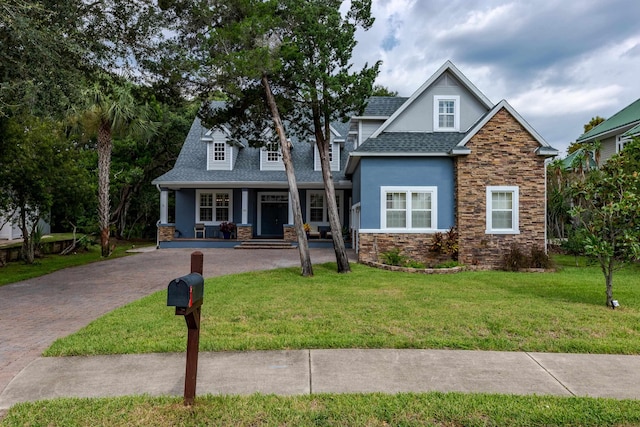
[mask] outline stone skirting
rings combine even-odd
[[[253,229],[252,225],[248,224],[243,224],[241,225],[237,225],[236,230],[237,241],[238,240],[242,241],[251,240],[253,237]]]
[[[175,234],[176,229],[174,225],[160,225],[158,228],[158,237],[159,241],[164,242],[173,241]]]
[[[396,248],[400,249],[400,253],[410,259],[429,265],[435,265],[451,259],[449,255],[432,252],[430,249],[433,239],[433,234],[421,233],[422,234],[400,233],[359,233],[359,240],[358,261],[364,263],[380,263],[382,260],[382,254]]]
[[[297,236],[295,228],[295,226],[291,224],[288,224],[283,226],[284,233],[284,237],[283,239],[284,241],[293,242],[297,242]]]

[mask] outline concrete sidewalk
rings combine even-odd
[[[583,396],[640,399],[640,356],[467,351],[457,350],[397,350],[393,349],[371,350],[348,349],[344,350],[303,350],[247,352],[200,352],[196,394],[249,394],[257,392],[269,394],[291,395],[325,393],[404,392],[450,391],[571,396]],[[13,379],[0,396],[0,410],[6,409],[15,403],[60,397],[97,397],[144,394],[182,396],[184,384],[185,353],[153,354],[82,357],[37,358]]]

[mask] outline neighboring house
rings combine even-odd
[[[424,260],[432,257],[430,249],[434,233],[456,228],[459,234],[459,259],[463,264],[496,267],[504,255],[514,245],[526,253],[533,247],[544,250],[546,242],[545,158],[558,154],[505,100],[493,105],[451,62],[447,62],[409,98],[391,97],[372,97],[361,116],[353,116],[346,125],[334,125],[332,139],[333,176],[342,224],[352,230],[353,244],[361,261],[379,261],[382,253],[396,246],[413,259]],[[241,223],[237,238],[277,237],[294,241],[295,233],[287,232],[293,221],[288,203],[287,182],[277,150],[247,148],[233,141],[230,129],[208,130],[196,118],[173,170],[153,181],[161,191],[160,247],[181,244],[174,236],[193,238],[195,223],[203,222],[209,226],[207,237],[217,236],[216,228],[221,221],[230,220]],[[293,154],[305,221],[320,227],[328,226],[321,174],[314,144],[292,138]],[[168,191],[176,191],[176,224],[168,224]]]
[[[21,229],[18,225],[16,215],[12,220],[5,215],[0,214],[0,240],[10,240],[21,239],[23,236]],[[51,230],[50,224],[46,220],[40,219],[38,224],[44,234],[49,234]]]
[[[19,227],[15,224],[8,218],[6,216],[0,215],[0,240],[11,240],[18,239],[22,238],[22,233]]]
[[[600,153],[600,162],[604,162],[615,154],[621,151],[625,144],[630,141],[634,137],[640,136],[640,98],[606,120],[579,137],[576,141],[578,143],[589,143],[597,141],[601,142]]]

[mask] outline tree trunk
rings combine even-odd
[[[292,204],[294,219],[294,226],[297,238],[302,271],[302,276],[313,276],[313,271],[306,234],[304,230],[304,225],[302,217],[301,206],[293,164],[290,151],[289,142],[286,137],[285,132],[276,102],[269,83],[267,76],[263,74],[261,80],[266,95],[267,103],[271,112],[279,139],[289,187],[289,196]]]
[[[33,264],[35,257],[35,247],[34,242],[27,224],[26,213],[24,209],[20,209],[20,222],[19,227],[21,230],[23,236],[23,240],[21,248],[21,253],[20,255],[23,261],[27,264]]]
[[[110,168],[112,147],[111,132],[111,128],[109,122],[102,122],[99,128],[97,149],[98,157],[98,216],[100,232],[101,251],[102,257],[107,257],[111,254],[109,239],[110,199],[109,191],[110,183]]]
[[[342,234],[342,226],[340,222],[330,164],[329,155],[330,133],[330,124],[325,119],[325,130],[323,131],[320,119],[320,112],[317,104],[318,100],[314,99],[312,106],[315,139],[320,157],[322,173],[325,190],[325,196],[327,208],[336,259],[338,273],[347,273],[351,271],[344,241]]]
[[[608,260],[606,272],[603,268],[603,272],[605,276],[606,288],[606,305],[609,307],[614,308],[613,303],[613,293],[612,289],[613,283],[613,279],[614,263],[613,256]]]

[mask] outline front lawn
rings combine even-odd
[[[467,272],[449,275],[425,275],[385,271],[353,264],[353,273],[345,275],[336,274],[334,264],[315,266],[315,278],[301,278],[297,268],[225,276],[206,280],[200,343],[200,351],[332,348],[399,348],[468,349],[516,351],[640,354],[640,268],[636,266],[617,272],[614,278],[614,295],[621,305],[616,311],[606,307],[603,276],[596,265],[576,268],[572,257],[559,257],[560,271],[556,273]],[[49,356],[157,352],[181,352],[185,350],[186,330],[184,319],[175,316],[173,308],[166,306],[166,291],[162,291],[119,309],[95,321],[77,333],[57,341],[45,353]]]
[[[378,394],[354,394],[283,397],[270,395],[234,396],[204,396],[196,398],[195,406],[184,407],[180,398],[129,397],[105,399],[62,399],[20,404],[13,406],[0,426],[11,426],[124,426],[359,426],[566,426],[631,426],[640,424],[640,401],[546,396],[518,396],[452,393],[401,393],[392,395]]]

